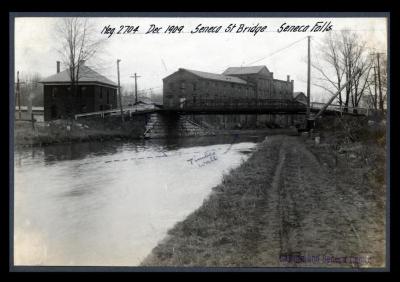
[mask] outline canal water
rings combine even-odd
[[[134,142],[118,141],[56,145],[39,148],[19,149],[14,156],[14,264],[20,265],[115,266],[137,266],[166,235],[168,230],[200,206],[210,193],[215,185],[221,182],[223,175],[239,165],[249,157],[250,153],[265,136],[244,136],[232,135],[227,136],[176,139],[168,140],[145,140]]]

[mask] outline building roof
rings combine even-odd
[[[104,76],[95,71],[89,67],[84,65],[80,66],[79,82],[90,83],[97,83],[109,85],[117,88],[117,84],[112,81]],[[60,84],[65,83],[69,83],[71,82],[69,72],[67,69],[61,72],[50,76],[41,80],[41,83],[45,84],[54,83],[58,83]]]
[[[235,77],[225,75],[205,72],[181,68],[180,70],[184,70],[189,72],[193,74],[202,78],[208,79],[221,81],[228,82],[243,84],[247,84],[247,82],[245,80]]]
[[[300,95],[302,95],[306,97],[304,92],[293,92],[293,98],[296,98]]]
[[[258,73],[264,68],[269,72],[268,68],[266,66],[262,65],[263,66],[259,66],[241,67],[230,67],[226,69],[223,73],[225,75],[237,75],[250,74],[254,74]]]

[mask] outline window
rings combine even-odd
[[[110,102],[110,89],[107,89],[107,104],[111,103]]]
[[[81,86],[81,90],[82,92],[86,91],[87,87],[85,86]]]
[[[169,90],[173,90],[174,88],[174,83],[169,83]]]
[[[197,89],[197,84],[195,83],[191,84],[193,85],[193,91],[196,91]]]
[[[58,88],[57,87],[53,87],[52,90],[52,98],[56,98],[56,93],[58,92]]]
[[[182,93],[185,92],[185,83],[186,82],[182,81],[180,87]]]
[[[100,87],[100,89],[99,98],[102,99],[103,97],[103,87]]]

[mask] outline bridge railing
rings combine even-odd
[[[332,104],[327,107],[327,110],[336,111],[342,113],[351,113],[361,115],[367,115],[367,116],[372,113],[371,109],[367,108],[359,107],[354,107],[348,106],[346,112],[346,108],[344,106],[333,104]],[[312,109],[321,109],[325,104],[326,103],[312,102],[310,106],[311,106]]]
[[[256,100],[252,99],[198,99],[194,100],[186,100],[177,105],[165,107],[169,109],[184,110],[215,110],[219,109],[228,110],[234,110],[249,109],[253,110],[262,109],[277,109],[300,110],[305,109],[305,106],[295,101],[284,99],[260,99]]]

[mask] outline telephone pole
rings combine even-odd
[[[377,81],[376,66],[372,67],[374,68],[374,105],[373,105],[375,110],[379,109],[378,108],[378,103],[377,86]]]
[[[120,75],[119,64],[121,60],[119,59],[117,59],[117,67],[118,83],[118,91],[120,106],[121,117],[121,121],[124,122],[123,111],[122,100],[120,86]]]
[[[308,36],[308,58],[307,75],[307,110],[306,117],[309,118],[310,116],[310,80],[311,66],[310,49],[310,42],[311,36]]]
[[[138,74],[134,73],[134,76],[130,76],[130,77],[135,79],[135,103],[136,105],[138,101],[137,92],[137,78],[141,77],[136,75]]]
[[[21,119],[21,108],[20,89],[19,72],[18,70],[17,73],[17,84],[16,91],[17,97],[18,109],[19,119]]]

